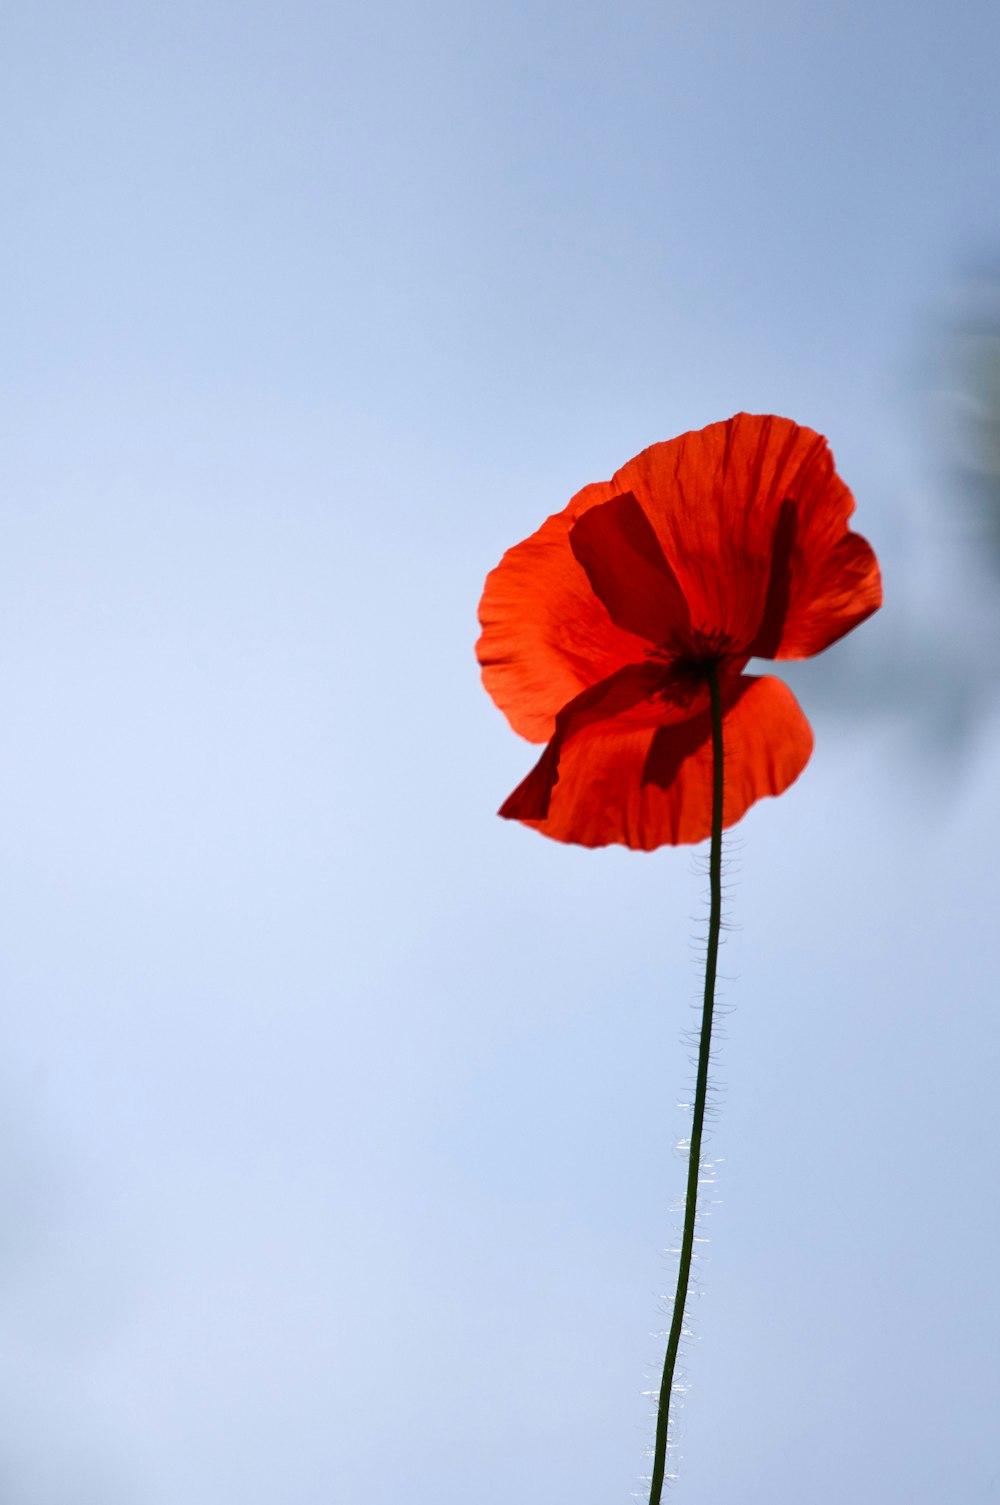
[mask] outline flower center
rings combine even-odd
[[[747,661],[745,656],[735,653],[730,639],[723,631],[686,628],[647,651],[647,658],[663,667],[663,694],[673,702],[689,703],[707,688],[709,667],[739,672]]]
[[[675,672],[687,672],[704,677],[710,664],[720,665],[729,659],[736,657],[727,634],[719,630],[705,630],[687,627],[647,651],[647,656],[654,661],[666,664]]]

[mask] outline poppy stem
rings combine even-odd
[[[701,1169],[701,1149],[708,1081],[714,1001],[721,919],[721,861],[723,806],[723,746],[721,700],[716,664],[708,664],[708,675],[711,703],[713,766],[712,822],[710,853],[710,914],[705,983],[692,1129],[690,1141],[683,1232],[677,1283],[659,1398],[653,1469],[651,1478],[650,1505],[660,1505],[666,1463],[669,1411],[689,1283],[696,1223],[697,1195]]]

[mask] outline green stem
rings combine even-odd
[[[693,1120],[689,1154],[683,1233],[677,1284],[660,1392],[649,1505],[660,1505],[666,1461],[669,1411],[676,1363],[681,1336],[692,1261],[701,1160],[701,1148],[707,1092],[721,916],[721,859],[723,804],[723,748],[721,701],[717,669],[711,664],[708,670],[711,703],[713,768],[712,822],[710,856],[710,916],[706,971]]]

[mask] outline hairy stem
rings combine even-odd
[[[721,916],[721,859],[723,804],[723,750],[721,701],[717,669],[711,664],[708,671],[711,702],[713,765],[712,823],[710,854],[710,915],[706,970],[693,1119],[689,1155],[683,1231],[677,1284],[659,1398],[653,1469],[651,1478],[650,1505],[660,1505],[667,1454],[669,1412],[690,1276],[695,1230],[703,1128],[707,1093]]]

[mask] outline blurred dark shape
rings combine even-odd
[[[962,788],[955,776],[974,748],[978,733],[995,714],[1000,686],[1000,264],[999,260],[967,277],[931,336],[930,347],[908,395],[910,441],[895,495],[871,496],[860,477],[854,479],[859,509],[852,522],[874,543],[883,567],[885,605],[863,629],[811,661],[777,665],[777,671],[791,684],[820,736],[872,722],[890,733],[894,765],[935,776],[946,763],[953,795]],[[774,672],[775,665],[760,665],[761,672]]]
[[[989,554],[980,562],[995,570],[1000,570],[1000,268],[971,280],[967,298],[969,307],[960,322],[956,344],[956,378],[953,396],[957,420],[955,438],[958,443],[957,466],[963,489],[969,501],[977,535]]]

